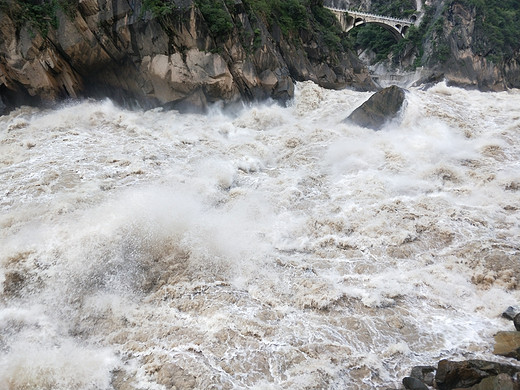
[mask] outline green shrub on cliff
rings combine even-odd
[[[39,32],[42,36],[46,37],[50,29],[54,29],[58,28],[58,20],[57,11],[61,10],[71,18],[77,11],[78,0],[0,0],[0,9],[9,14],[12,19],[15,23],[17,28],[21,28],[23,25],[28,24],[34,33]]]
[[[154,16],[159,17],[166,16],[171,14],[178,9],[174,1],[170,0],[143,0],[142,5],[142,12],[150,11]]]
[[[392,51],[396,44],[396,40],[389,31],[379,26],[372,24],[369,24],[353,29],[351,33],[351,38],[354,42],[354,47],[359,50],[364,49],[368,49],[375,53],[375,58],[371,63],[376,63],[385,60]]]
[[[324,8],[321,0],[242,0],[241,4],[237,5],[234,0],[193,0],[203,16],[213,36],[218,39],[222,39],[228,37],[236,26],[241,36],[247,37],[253,36],[253,48],[258,48],[261,43],[261,31],[259,21],[263,21],[268,29],[278,27],[286,38],[298,40],[300,31],[306,30],[318,32],[323,38],[327,46],[334,50],[341,50],[347,47],[346,41],[334,15],[328,10]],[[246,12],[253,29],[252,33],[245,33],[240,19],[237,13]],[[151,1],[167,1],[165,0],[147,0]]]
[[[457,2],[474,7],[476,12],[475,23],[475,31],[474,44],[473,48],[477,54],[487,57],[496,62],[511,58],[516,51],[520,50],[520,0],[457,0],[450,3],[453,4]]]
[[[314,24],[316,29],[322,33],[324,40],[328,47],[334,50],[346,50],[351,46],[346,34],[341,30],[336,17],[333,13],[323,7],[321,2],[313,1],[310,6],[315,22]]]
[[[423,52],[422,44],[427,32],[431,25],[431,7],[426,7],[426,12],[420,25],[411,26],[404,38],[397,42],[390,32],[379,26],[370,24],[354,29],[350,32],[350,36],[356,49],[368,49],[375,53],[375,57],[372,63],[377,63],[387,59],[392,53],[394,62],[398,63],[401,56],[412,46],[417,54],[417,59],[413,66],[420,66],[421,59]],[[383,0],[373,0],[369,12],[399,18],[407,18],[416,13],[414,0],[397,0],[393,1]]]
[[[263,18],[270,24],[278,24],[285,35],[295,31],[308,25],[308,16],[306,6],[309,1],[289,0],[243,0],[244,3],[248,5],[253,12],[259,15]]]
[[[328,47],[333,50],[345,50],[350,46],[344,34],[339,26],[336,18],[329,10],[324,8],[322,0],[242,0],[249,12],[249,18],[254,21],[259,18],[265,21],[270,29],[277,25],[285,37],[297,39],[301,31],[313,31],[319,33]]]
[[[226,4],[221,0],[195,0],[195,2],[209,26],[211,32],[217,37],[223,38],[230,34],[234,27],[232,19]],[[228,5],[232,7],[232,4]]]
[[[385,0],[372,0],[370,12],[393,17],[400,18],[407,18],[416,13],[415,4],[415,0],[395,0],[391,1]]]

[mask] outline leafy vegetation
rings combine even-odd
[[[208,24],[212,34],[217,37],[226,37],[232,32],[234,25],[229,11],[226,4],[231,7],[233,6],[233,2],[225,2],[222,0],[195,0],[195,2]]]
[[[439,19],[434,18],[435,9],[432,7],[426,7],[421,23],[417,26],[411,26],[404,38],[391,48],[396,59],[404,52],[407,47],[411,46],[415,49],[416,57],[413,67],[413,69],[422,65],[422,59],[424,52],[424,42],[427,36],[431,36],[434,28],[438,31],[439,25]]]
[[[328,47],[335,50],[344,50],[351,47],[350,41],[348,39],[346,34],[340,28],[335,15],[328,10],[322,7],[322,4],[316,2],[310,5],[311,11],[315,21],[315,29],[321,32],[325,42]]]
[[[354,42],[354,48],[357,50],[367,49],[375,53],[376,57],[372,62],[372,64],[385,60],[392,51],[396,44],[396,41],[390,32],[382,27],[372,24],[368,24],[355,28],[350,32],[351,38]]]
[[[43,37],[48,35],[49,29],[58,27],[58,22],[57,11],[60,9],[68,15],[71,16],[76,13],[78,1],[56,0],[0,0],[0,8],[11,16],[18,28],[27,23],[34,29],[41,33]]]
[[[343,50],[350,47],[349,42],[344,33],[339,26],[336,18],[333,13],[323,7],[323,0],[242,0],[246,7],[249,11],[248,15],[250,20],[254,22],[259,18],[266,22],[267,26],[272,29],[275,25],[279,27],[283,35],[287,37],[297,37],[300,31],[304,30],[317,32],[321,34],[326,45],[333,50]]]
[[[162,17],[167,16],[173,14],[177,10],[177,6],[176,6],[174,1],[170,0],[142,0],[142,12],[150,11],[155,17]]]
[[[394,54],[394,59],[398,58],[409,46],[416,47],[422,57],[422,41],[426,32],[427,26],[424,22],[424,17],[420,27],[415,26],[411,26],[404,39],[397,42],[390,32],[379,26],[370,24],[361,27],[353,29],[350,33],[355,49],[368,49],[375,53],[373,64],[387,59],[390,54]],[[414,0],[397,0],[393,1],[381,0],[372,0],[372,9],[368,12],[399,18],[408,18],[416,13]]]
[[[514,53],[520,49],[520,1],[516,0],[457,0],[450,3],[453,4],[457,2],[474,7],[476,11],[475,24],[474,50],[478,54],[486,57],[496,62],[513,57]]]
[[[496,63],[512,58],[520,49],[520,1],[516,0],[452,0],[446,3],[442,13],[435,17],[433,8],[427,6],[425,15],[420,26],[410,28],[406,37],[397,44],[391,44],[382,32],[380,37],[375,31],[367,30],[356,35],[356,47],[365,46],[375,51],[377,55],[376,61],[383,60],[391,51],[396,58],[410,45],[415,46],[417,58],[413,66],[420,66],[423,55],[423,43],[428,39],[431,43],[432,52],[430,56],[430,63],[445,63],[452,55],[444,27],[445,18],[452,16],[450,12],[456,4],[461,4],[474,10],[475,14],[474,20],[475,26],[472,41],[472,48],[474,52]],[[406,6],[407,0],[391,1],[378,0],[373,2],[373,12],[388,14],[395,16],[400,12],[407,13]],[[391,50],[384,46],[386,41],[391,46]],[[456,30],[458,20],[454,20]]]
[[[386,0],[372,0],[370,12],[387,16],[398,18],[408,18],[416,12],[414,0],[394,0],[390,1]]]
[[[277,23],[285,36],[301,28],[305,28],[308,24],[308,15],[306,5],[308,5],[308,1],[290,0],[244,0],[244,2],[253,12],[261,17],[271,25]]]

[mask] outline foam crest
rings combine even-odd
[[[10,346],[9,352],[0,359],[0,381],[10,389],[17,390],[31,388],[64,390],[74,388],[97,388],[106,389],[110,387],[111,379],[111,372],[118,364],[117,360],[109,350],[103,350],[79,346],[71,341],[60,342],[59,346],[53,345],[44,346],[31,342],[20,341]]]

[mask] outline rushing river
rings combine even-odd
[[[437,85],[428,90],[410,89],[400,124],[389,124],[379,133],[340,122],[371,93],[324,90],[311,83],[300,83],[291,106],[259,105],[229,112],[214,108],[207,115],[181,114],[174,111],[127,111],[107,101],[86,101],[51,110],[22,108],[0,118],[0,390],[42,389],[63,390],[104,389],[395,389],[415,364],[435,364],[441,358],[492,358],[494,332],[512,329],[512,324],[499,316],[509,305],[520,304],[520,92],[482,93]]]

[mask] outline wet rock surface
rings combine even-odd
[[[479,383],[484,379],[490,377],[494,377],[500,374],[506,374],[511,377],[520,373],[520,367],[482,360],[471,360],[459,362],[445,360],[441,360],[438,365],[437,371],[435,377],[436,387],[440,390],[449,390],[459,388],[469,388]]]
[[[405,377],[403,380],[403,384],[406,390],[428,390],[428,387],[420,380],[416,378],[412,377]]]
[[[494,352],[497,355],[514,358],[520,361],[520,332],[516,331],[512,331],[508,332],[499,332],[494,336],[495,341]]]
[[[382,128],[385,124],[395,118],[401,109],[405,100],[405,91],[401,88],[394,85],[393,86],[387,87],[371,96],[368,100],[359,107],[353,111],[345,121],[354,123],[360,126],[378,130]]]
[[[412,368],[412,370],[410,376],[419,380],[425,384],[429,386],[433,386],[436,368],[433,366],[416,366]]]

